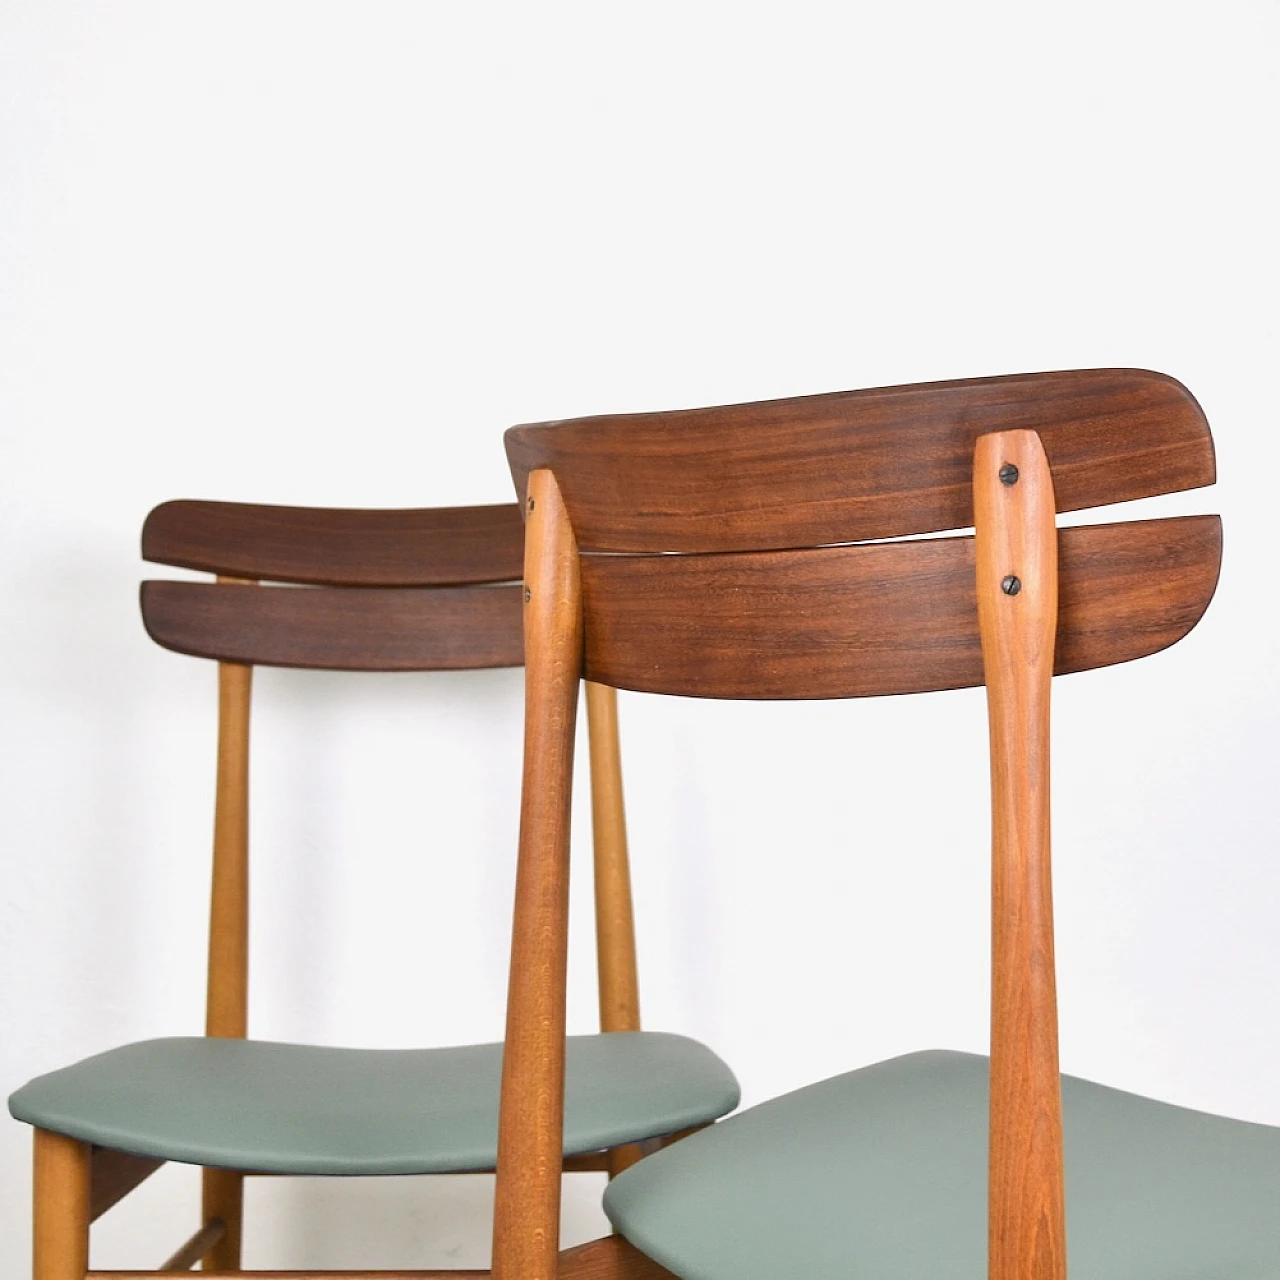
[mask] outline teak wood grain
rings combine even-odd
[[[519,580],[522,565],[523,531],[520,508],[515,504],[453,508],[393,510],[323,509],[178,499],[158,506],[147,516],[142,535],[142,556],[148,561],[244,578],[334,586],[395,587],[458,585]]]
[[[1058,510],[1074,510],[1211,484],[1215,474],[1212,440],[1201,409],[1185,387],[1167,376],[1142,370],[1085,370],[915,385],[666,413],[644,413],[511,428],[506,435],[507,451],[518,493],[529,470],[549,466],[556,475],[582,551],[715,552],[796,548],[964,528],[973,525],[971,465],[975,439],[984,432],[1033,427],[1040,433],[1053,469]]]
[[[1020,430],[982,436],[975,450],[976,588],[988,700],[992,809],[992,945],[988,1280],[1066,1280],[1066,1258],[1062,1119],[1059,1074],[1050,844],[1050,701],[1058,607],[1058,547],[1054,524],[1053,482],[1041,443],[1034,431]],[[1014,482],[1001,481],[1001,470],[1016,467]]]
[[[975,686],[984,681],[974,580],[974,538],[961,536],[798,551],[685,556],[582,556],[586,677],[615,687],[692,696],[747,699],[856,697]],[[1221,557],[1221,525],[1217,516],[1194,516],[1059,530],[1061,602],[1056,653],[1059,674],[1131,660],[1170,646],[1193,628],[1214,594]]]
[[[523,662],[520,592],[517,586],[384,589],[375,588],[235,587],[196,582],[150,581],[142,584],[141,603],[148,634],[163,647],[196,656],[261,665],[332,670],[389,671],[450,670],[518,666]]]
[[[522,796],[496,1173],[493,1262],[494,1280],[555,1280],[558,1245],[561,1151],[563,1126],[570,809],[575,720],[582,661],[582,619],[578,553],[555,479],[549,471],[538,471],[529,477],[525,559],[525,625],[526,707]]]

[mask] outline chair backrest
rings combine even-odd
[[[1054,514],[1207,485],[1216,478],[1212,441],[1200,406],[1178,381],[1146,371],[1104,369],[919,385],[672,413],[607,417],[512,428],[505,437],[513,475],[526,501],[526,652],[528,703],[521,875],[549,874],[567,858],[566,762],[573,752],[568,684],[578,677],[653,692],[729,698],[829,698],[926,691],[987,683],[990,712],[993,794],[993,913],[990,1275],[996,1280],[1047,1280],[1065,1275],[1061,1140],[1048,827],[1048,698],[1051,675],[1135,659],[1173,644],[1195,625],[1215,591],[1221,552],[1220,520],[1204,515],[1054,530]],[[549,1200],[505,1190],[503,1156],[528,1160],[535,1147],[518,1126],[537,1090],[555,1089],[554,1064],[535,1069],[513,1055],[505,1082],[494,1275],[554,1275],[538,1241],[548,1230]],[[514,944],[526,966],[553,962],[547,924],[531,914]],[[538,1035],[531,1018],[555,1018],[550,993],[524,990],[534,1014],[509,1011],[508,1041]],[[973,527],[976,535],[874,542]]]
[[[586,419],[510,429],[506,442],[517,487],[539,466],[553,471],[579,551],[614,553],[582,556],[581,571],[587,677],[618,687],[709,697],[750,698],[849,697],[982,684],[972,537],[836,546],[974,526],[973,453],[979,434],[1028,428],[1037,431],[1049,460],[1057,511],[1074,510],[1211,484],[1216,476],[1211,436],[1200,408],[1183,386],[1170,378],[1142,371],[1083,371],[919,385],[681,412]],[[1220,548],[1218,518],[1203,516],[1065,529],[1059,539],[1061,605],[1056,648],[1056,672],[1077,671],[1143,656],[1172,644],[1194,625],[1214,592]]]
[[[150,561],[217,574],[219,583],[148,581],[142,585],[142,612],[148,632],[157,643],[180,652],[242,664],[373,671],[465,669],[522,665],[520,590],[524,530],[515,504],[465,508],[410,510],[332,510],[200,501],[173,501],[153,509],[143,528],[142,554]],[[256,579],[295,586],[256,586]]]
[[[211,1036],[242,1038],[247,1034],[248,992],[249,728],[253,665],[267,665],[335,670],[399,671],[521,666],[523,656],[520,576],[523,530],[517,505],[408,511],[331,510],[203,501],[172,501],[153,509],[143,526],[142,551],[146,560],[218,574],[217,582],[151,581],[142,583],[141,602],[146,631],[165,648],[218,660],[219,713],[206,1029]]]

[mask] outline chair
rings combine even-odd
[[[88,1271],[88,1226],[169,1159],[204,1166],[202,1226],[161,1269],[174,1276],[203,1259],[212,1274],[240,1272],[243,1179],[246,1173],[344,1176],[493,1170],[502,1044],[440,1049],[368,1051],[247,1040],[248,727],[253,664],[373,671],[511,667],[522,663],[521,520],[517,505],[412,511],[341,511],[184,501],[163,504],[149,515],[142,534],[144,559],[218,574],[218,582],[151,581],[142,586],[142,612],[149,635],[166,648],[219,661],[219,731],[206,1037],[156,1040],[124,1046],[36,1079],[12,1095],[11,1113],[35,1126],[34,1273],[36,1280],[80,1280],[114,1274]],[[592,686],[588,697],[593,781],[601,1026],[606,1034],[570,1039],[568,1103],[554,1169],[618,1171],[671,1135],[709,1122],[737,1105],[737,1086],[727,1067],[707,1049],[685,1038],[641,1032],[614,691]]]
[[[605,1210],[623,1239],[598,1244],[614,1276],[708,1280],[980,1280],[1063,1280],[1114,1280],[1259,1280],[1280,1275],[1280,1130],[1193,1112],[1059,1075],[1049,848],[1049,705],[1051,676],[1137,659],[1175,643],[1195,625],[1215,592],[1222,544],[1218,517],[1198,516],[1055,529],[1055,513],[1209,485],[1215,478],[1211,438],[1199,406],[1177,381],[1145,371],[1099,370],[911,386],[684,412],[595,418],[511,429],[506,444],[518,490],[527,493],[527,744],[520,877],[564,876],[573,701],[579,676],[613,687],[714,699],[851,698],[987,685],[992,781],[993,941],[991,1059],[936,1050],[881,1062],[753,1107],[665,1149],[618,1176],[606,1191]],[[499,1154],[493,1275],[501,1280],[546,1280],[555,1275],[555,1177],[529,1178],[556,1154],[555,1118],[530,1121],[530,1099],[561,1092],[563,984],[512,984]],[[528,972],[558,972],[564,913],[522,899],[513,944]],[[973,527],[974,536],[913,537]]]

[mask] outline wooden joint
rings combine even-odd
[[[166,1162],[94,1145],[91,1152],[90,1220],[95,1221],[122,1200],[160,1168]]]
[[[209,1254],[217,1243],[223,1239],[227,1232],[226,1224],[220,1219],[214,1218],[191,1236],[161,1267],[161,1271],[188,1271]]]

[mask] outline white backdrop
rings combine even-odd
[[[1216,430],[1220,485],[1140,509],[1223,512],[1227,549],[1219,595],[1197,632],[1163,656],[1056,684],[1056,857],[1064,1068],[1176,1101],[1280,1124],[1280,894],[1274,553],[1277,317],[1276,3],[660,5],[3,2],[0,6],[0,552],[4,567],[1,1086],[130,1038],[200,1031],[212,776],[213,669],[151,646],[136,617],[137,529],[150,506],[175,496],[361,506],[508,501],[499,431],[513,422],[1042,369],[1132,364],[1174,373],[1197,394]],[[700,1035],[736,1065],[749,1100],[902,1050],[985,1045],[987,833],[983,694],[973,691],[883,702],[754,706],[621,697],[647,1026]],[[263,671],[257,682],[253,1032],[370,1046],[446,1043],[500,1035],[519,768],[520,673],[377,678]],[[253,1266],[483,1264],[488,1248],[489,1179],[252,1185],[246,1261]],[[95,1228],[95,1265],[154,1266],[195,1223],[195,1180],[171,1167]],[[0,1266],[15,1276],[28,1266],[28,1131],[0,1124]],[[594,1025],[587,865],[578,857],[570,1024]],[[599,1180],[577,1177],[565,1196],[570,1239],[597,1233]]]

